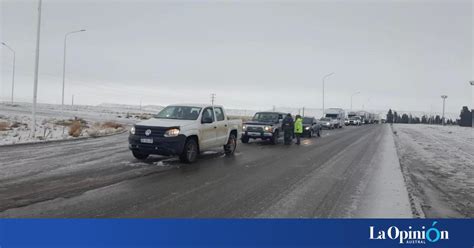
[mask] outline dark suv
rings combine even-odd
[[[270,140],[273,144],[277,144],[280,137],[282,137],[283,133],[281,129],[282,121],[285,114],[278,112],[257,112],[254,116],[251,121],[245,122],[243,125],[242,137],[241,139],[243,143],[248,143],[250,139],[255,139]]]

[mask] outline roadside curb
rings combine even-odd
[[[393,127],[393,124],[390,124],[390,129],[398,158],[399,162],[400,170],[402,174],[404,181],[408,194],[408,196],[413,214],[415,218],[426,218],[422,207],[420,201],[416,199],[416,198],[411,192],[409,189],[410,185],[408,181],[407,182],[406,172],[402,164],[402,162],[398,153],[398,146],[399,146],[396,140],[396,137],[398,137],[397,132]]]

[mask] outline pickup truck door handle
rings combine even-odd
[[[227,127],[227,124],[225,124],[225,127]]]
[[[218,126],[214,126],[214,129],[218,128],[216,127]]]

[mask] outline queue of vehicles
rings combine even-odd
[[[272,144],[278,144],[279,140],[283,136],[282,121],[286,114],[281,112],[257,112],[250,121],[244,123],[239,119],[230,120],[223,106],[217,105],[195,104],[179,104],[167,106],[151,119],[137,123],[131,128],[129,138],[129,148],[136,159],[143,160],[152,154],[168,156],[178,156],[182,162],[189,163],[196,161],[198,155],[204,151],[221,147],[227,156],[233,155],[237,146],[238,139],[247,144],[251,139],[269,140]],[[329,129],[341,128],[345,125],[358,125],[376,123],[376,117],[366,112],[349,112],[347,120],[344,110],[340,108],[332,108],[326,110],[323,117],[319,120],[313,117],[303,117],[303,136],[308,137],[321,136],[322,128]]]

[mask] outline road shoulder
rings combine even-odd
[[[373,170],[372,174],[366,183],[359,200],[359,203],[353,217],[376,218],[412,218],[413,216],[406,185],[402,174],[400,165],[394,140],[389,125],[384,125],[383,132],[380,143],[375,153],[370,166]]]

